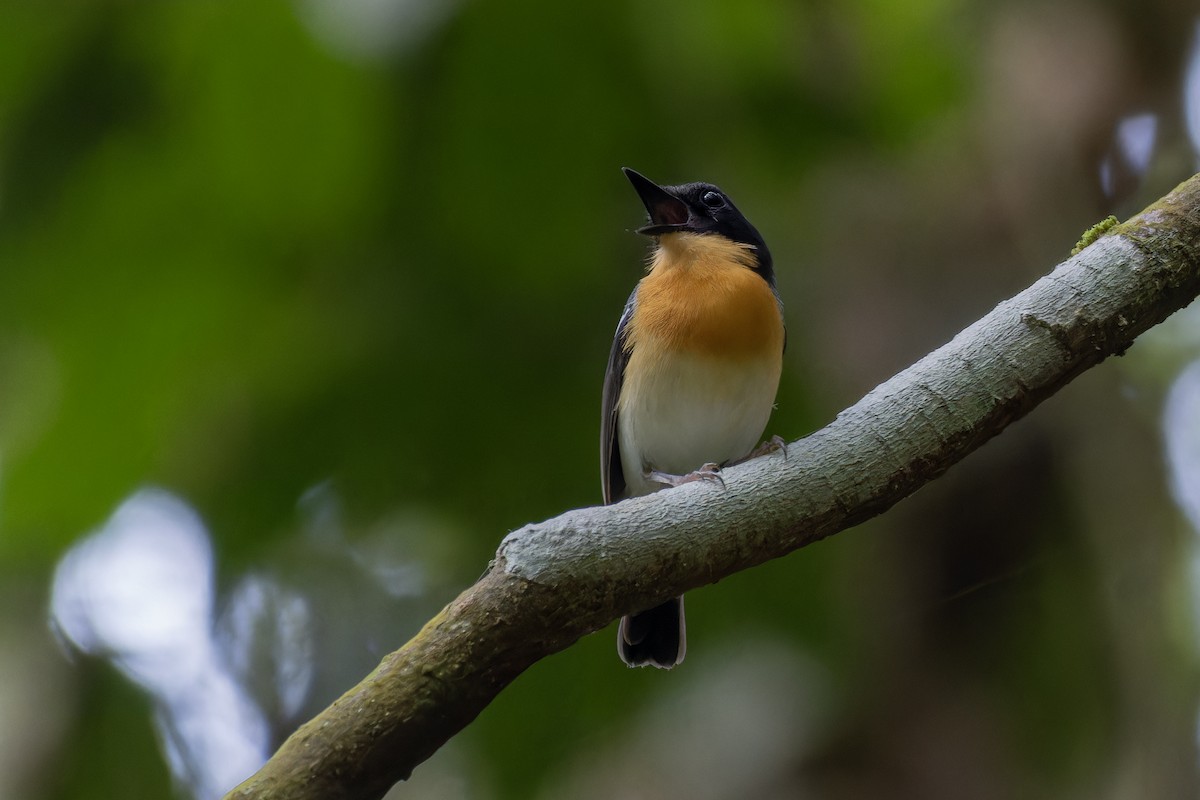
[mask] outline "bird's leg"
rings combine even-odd
[[[692,472],[682,475],[677,475],[656,471],[650,471],[645,474],[646,479],[672,487],[677,487],[684,484],[699,481],[719,483],[723,489],[726,485],[720,474],[720,465],[710,462],[704,464]]]
[[[761,456],[777,452],[782,452],[786,461],[787,457],[787,443],[783,438],[775,434],[771,438],[761,444],[755,449],[748,454],[739,459],[734,460],[725,464],[725,466],[732,466],[737,465]]]

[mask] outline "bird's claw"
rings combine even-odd
[[[725,483],[720,473],[720,465],[710,462],[689,473],[682,475],[677,475],[656,471],[650,471],[646,477],[651,480],[672,487],[677,487],[684,484],[699,481],[703,481],[711,483],[717,483],[725,489]]]
[[[786,461],[789,453],[786,441],[778,435],[772,435],[769,439],[764,442],[749,455],[748,459],[770,454],[777,452],[781,452]]]
[[[781,451],[786,461],[789,454],[786,441],[781,437],[775,434],[771,438],[764,442],[744,457],[728,463],[727,466],[732,466],[740,464],[759,457]]]

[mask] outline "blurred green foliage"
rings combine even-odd
[[[413,34],[419,0],[375,4],[401,10],[377,23],[387,47],[360,50],[326,21],[372,5],[311,1],[213,2],[0,5],[0,581],[19,587],[11,619],[42,618],[48,577],[61,554],[140,486],[162,485],[198,509],[216,544],[222,589],[251,568],[280,574],[327,603],[370,647],[329,655],[336,675],[309,703],[319,708],[482,570],[505,531],[599,499],[597,442],[600,380],[620,307],[639,274],[647,243],[630,233],[643,213],[617,168],[628,164],[661,181],[713,180],[728,190],[773,246],[789,325],[789,352],[772,432],[797,438],[1052,265],[1102,212],[1134,208],[1138,197],[1102,197],[1094,175],[1117,118],[1140,104],[1174,119],[1180,59],[1137,58],[1180,43],[1192,13],[1157,2],[1132,29],[1115,3],[986,6],[961,0],[806,2],[771,0],[558,5],[530,0],[449,4]],[[1109,796],[1114,785],[1148,797],[1195,785],[1190,644],[1174,639],[1167,621],[1180,614],[1155,587],[1176,580],[1183,535],[1163,489],[1153,406],[1121,404],[1116,368],[1106,367],[937,485],[877,523],[692,595],[689,663],[670,674],[620,669],[608,631],[532,668],[427,770],[458,775],[458,797],[548,797],[596,751],[611,753],[665,696],[680,697],[724,647],[763,637],[813,657],[828,681],[821,725],[776,778],[774,796],[1003,797]],[[152,741],[149,704],[99,661],[87,659],[61,676],[66,731],[26,769],[23,797],[160,797],[169,774]],[[321,558],[303,554],[306,492],[321,485],[336,495],[347,542],[360,543],[394,528],[429,585],[383,632],[351,617],[357,600],[345,575],[319,588]],[[1022,37],[1084,53],[1100,32],[1096,60],[1023,77]],[[1086,91],[1090,74],[1127,76],[1098,103],[1070,104],[1052,91]],[[1170,155],[1175,128],[1141,196],[1154,197],[1184,175]],[[1096,468],[1117,454],[1136,477],[1118,486]],[[1144,598],[1131,606],[1112,599],[1114,581]],[[1119,526],[1138,530],[1141,544],[1115,544]],[[1167,377],[1159,373],[1140,385],[1155,399]],[[1020,93],[1045,85],[1049,100]]]

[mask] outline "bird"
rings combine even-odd
[[[649,222],[635,231],[653,239],[647,270],[627,299],[614,336],[602,390],[601,457],[603,499],[605,504],[698,480],[722,483],[720,468],[782,446],[782,439],[755,449],[774,407],[786,342],[782,302],[777,291],[772,257],[762,236],[718,186],[702,182],[660,186],[633,169],[622,168],[646,209]],[[628,666],[674,667],[682,661],[687,648],[683,596],[623,617],[618,630],[618,654]]]

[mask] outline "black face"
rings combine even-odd
[[[721,235],[735,242],[751,245],[755,248],[759,271],[770,280],[773,276],[771,255],[762,237],[719,188],[709,183],[691,183],[675,186],[660,186],[630,168],[622,168],[641,198],[649,215],[650,223],[638,229],[637,233],[652,236],[684,232]]]

